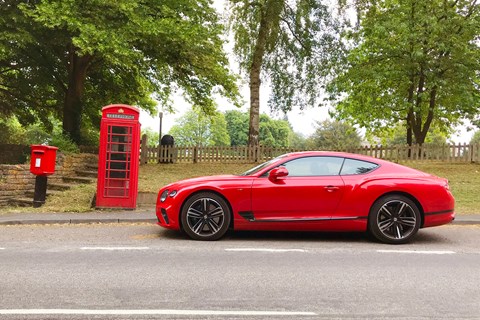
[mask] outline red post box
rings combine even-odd
[[[138,189],[138,181],[140,138],[139,110],[134,107],[126,105],[110,105],[102,108],[102,117],[101,122],[97,186],[96,203],[96,208],[114,208],[135,209],[136,205]]]
[[[34,207],[40,207],[45,203],[46,197],[47,183],[48,175],[52,175],[55,171],[56,157],[56,153],[58,148],[53,146],[39,145],[31,145],[31,151],[30,172],[36,176],[33,204]]]
[[[53,174],[55,171],[56,157],[56,153],[58,148],[53,146],[39,145],[31,145],[31,153],[30,172],[35,175],[40,176],[45,176]]]

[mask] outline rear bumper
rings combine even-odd
[[[454,210],[448,210],[446,211],[429,213],[425,213],[423,226],[424,228],[442,225],[450,223],[455,219],[455,214]]]

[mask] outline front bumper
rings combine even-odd
[[[179,226],[177,218],[173,213],[174,209],[170,206],[166,206],[162,204],[156,206],[156,214],[158,222],[157,224],[163,227],[170,229],[178,230]]]

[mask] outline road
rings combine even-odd
[[[480,226],[450,226],[421,230],[414,243],[395,247],[372,242],[361,234],[275,233],[246,232],[229,234],[225,239],[215,242],[201,242],[186,240],[181,234],[147,224],[98,225],[0,226],[0,319],[401,319],[480,319]]]

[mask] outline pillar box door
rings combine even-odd
[[[102,108],[102,115],[100,133],[100,138],[96,206],[98,208],[114,208],[135,209],[138,189],[139,154],[140,144],[140,134],[139,111],[137,108],[126,105],[110,105]]]

